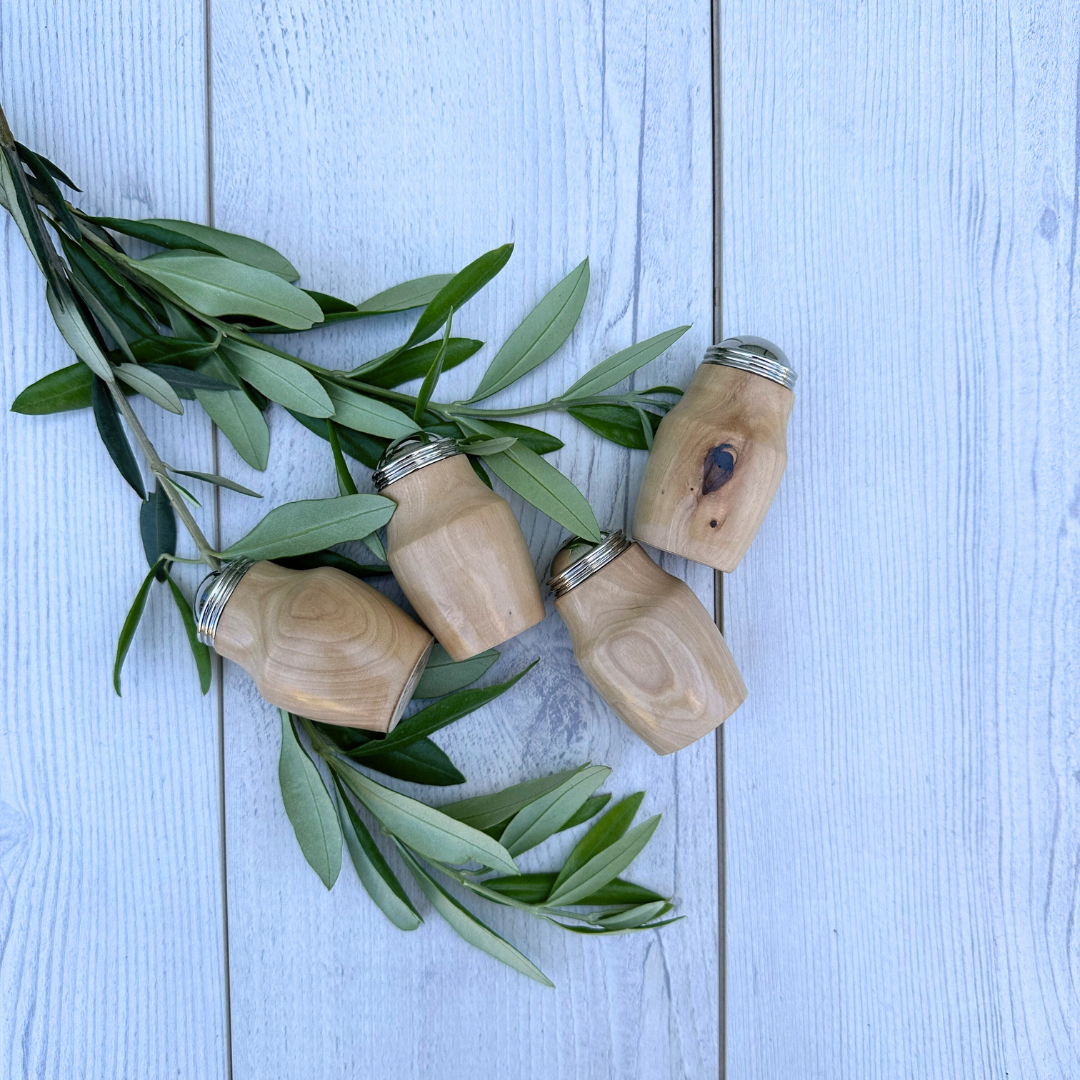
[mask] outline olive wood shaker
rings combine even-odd
[[[575,658],[586,677],[619,717],[659,755],[679,750],[713,730],[743,703],[747,690],[725,641],[713,619],[687,584],[661,569],[642,548],[616,530],[599,545],[578,539],[570,541],[554,558],[548,583],[555,595],[555,607],[569,628]]]
[[[787,462],[786,430],[794,399],[792,388],[797,377],[779,348],[761,338],[737,336],[710,348],[679,403],[665,417],[656,432],[639,495],[632,533],[635,539],[725,572],[735,570],[761,525],[778,487]]]
[[[395,727],[421,675],[433,643],[433,637],[390,600],[360,580],[331,567],[294,571],[267,561],[237,559],[206,577],[196,600],[199,639],[249,672],[262,696],[272,704],[315,720],[385,732]]]
[[[372,477],[378,490],[397,504],[387,528],[387,560],[403,592],[419,616],[455,662],[463,660],[498,645],[543,620],[545,611],[532,560],[518,521],[508,503],[481,481],[455,440],[425,434],[391,443]]]

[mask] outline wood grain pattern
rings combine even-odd
[[[545,608],[525,537],[509,503],[480,480],[463,454],[428,465],[383,488],[381,493],[395,502],[397,508],[387,527],[386,554],[397,582],[425,626],[429,628],[454,661],[461,661],[501,644],[536,625],[545,617]]]
[[[1080,369],[1076,366],[1080,8],[1068,3],[810,5],[722,3],[724,146],[724,331],[765,334],[782,345],[800,374],[787,475],[759,537],[725,589],[727,635],[751,691],[746,705],[724,730],[728,859],[728,1072],[741,1080],[782,1077],[1060,1078],[1080,1075],[1077,854],[1080,849],[1078,649],[1080,645]]]
[[[214,639],[215,652],[247,670],[265,701],[311,719],[382,732],[393,730],[411,697],[433,645],[433,637],[386,597],[361,580],[330,567],[293,571],[262,560],[251,566],[237,584],[221,614]]]
[[[47,312],[41,275],[6,212],[0,215],[0,402],[0,509],[5,527],[2,623],[5,691],[0,729],[0,1077],[221,1077],[226,1069],[226,1048],[216,699],[202,697],[179,617],[165,588],[156,586],[123,674],[123,699],[113,695],[110,674],[119,629],[147,567],[138,534],[138,501],[107,458],[88,412],[42,417],[14,415],[6,407],[26,384],[73,360]],[[19,140],[51,157],[85,188],[78,200],[90,213],[205,217],[204,29],[199,5],[72,3],[62,5],[0,4],[0,81],[5,109]],[[133,405],[167,460],[192,469],[212,469],[210,424],[196,415],[177,420],[141,399]],[[195,577],[180,572],[189,597]]]
[[[688,586],[656,565],[638,544],[633,544],[619,556],[555,601],[555,608],[568,627],[579,667],[612,709],[659,755],[681,750],[715,729],[743,703],[747,690],[714,619]],[[573,560],[560,567],[558,555],[552,567],[552,574],[562,573]]]
[[[711,338],[711,141],[709,8],[702,2],[661,8],[643,3],[410,4],[275,0],[259,7],[212,3],[216,223],[265,238],[305,270],[301,284],[357,300],[416,274],[451,271],[508,239],[518,247],[503,275],[454,316],[455,332],[490,342],[476,358],[449,373],[436,398],[467,397],[495,350],[538,300],[587,254],[593,282],[580,326],[562,352],[492,403],[519,404],[560,393],[598,359],[671,326],[696,323],[670,354],[635,377],[639,387],[686,382]],[[612,766],[615,797],[647,789],[643,813],[665,814],[634,878],[675,892],[689,919],[664,931],[594,942],[509,912],[483,910],[491,925],[536,960],[558,985],[554,992],[531,983],[459,941],[426,904],[421,929],[403,936],[374,909],[347,866],[330,894],[303,863],[277,791],[278,726],[246,678],[227,678],[225,710],[234,1068],[236,1077],[472,1077],[481,1059],[522,1080],[563,1077],[716,1077],[719,1055],[715,749],[712,735],[671,758],[658,758],[611,713],[574,665],[565,626],[551,617],[509,644],[487,679],[505,677],[539,655],[543,661],[509,696],[436,736],[471,780],[462,790],[412,793],[447,801],[590,760]],[[565,414],[537,419],[568,444],[553,460],[589,494],[603,527],[626,525],[646,456],[602,443]],[[257,486],[271,502],[336,493],[330,450],[274,408],[270,470],[257,478],[223,446],[222,471]],[[318,331],[301,344],[305,357],[353,368],[405,340],[415,314]],[[537,566],[546,567],[566,534],[511,496]],[[245,533],[261,510],[223,492],[223,541]],[[711,601],[711,573],[668,558],[664,564]],[[546,846],[522,859],[530,870],[556,865]]]
[[[786,434],[794,397],[791,390],[758,375],[705,362],[696,371],[683,397],[659,425],[638,496],[633,528],[635,539],[726,572],[735,570],[763,522],[780,483],[787,461]]]

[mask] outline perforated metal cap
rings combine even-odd
[[[418,432],[392,442],[386,449],[372,478],[378,491],[428,465],[464,453],[454,439],[441,437],[427,432]]]
[[[576,537],[567,542],[556,555],[551,567],[553,571],[557,563],[564,562],[563,554],[568,553],[572,561],[565,568],[548,579],[547,584],[557,600],[608,564],[628,549],[632,543],[621,530],[601,534],[605,538],[598,544],[589,540]]]
[[[787,357],[779,347],[763,338],[744,335],[728,338],[706,350],[704,362],[744,370],[771,380],[791,390],[796,382],[797,374],[789,365]]]
[[[196,595],[195,614],[198,638],[204,645],[213,646],[219,620],[230,597],[244,575],[254,564],[254,560],[239,558],[226,563],[203,579],[198,588]]]

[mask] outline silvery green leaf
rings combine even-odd
[[[478,401],[491,396],[508,386],[551,356],[568,338],[579,318],[588,292],[590,276],[587,257],[543,298],[511,335],[495,356],[470,401]]]
[[[484,458],[485,465],[509,487],[530,503],[563,526],[574,535],[600,542],[600,529],[590,505],[578,488],[564,475],[540,456],[519,442],[508,450]],[[494,437],[496,431],[483,422],[470,417],[461,417],[456,419],[460,427],[477,433]]]
[[[581,839],[572,851],[552,886],[553,892],[601,851],[623,837],[632,823],[644,797],[644,792],[637,792],[617,804],[602,817]]]
[[[523,974],[548,987],[554,987],[553,983],[523,954],[484,924],[431,877],[404,846],[399,843],[398,847],[407,865],[420,887],[437,911],[464,940]]]
[[[73,272],[72,283],[79,296],[90,310],[97,321],[105,330],[126,357],[132,362],[137,361],[124,333],[109,310],[93,289],[85,281],[81,280],[77,272]]]
[[[650,839],[660,820],[660,815],[655,815],[633,829],[618,840],[603,849],[553,890],[547,903],[568,905],[580,902],[583,897],[590,895],[615,878],[629,865]]]
[[[257,560],[272,559],[312,552],[341,543],[359,539],[385,524],[392,515],[395,504],[387,498],[377,495],[359,494],[336,498],[290,502],[272,509],[249,533],[222,552],[225,558],[245,557]]]
[[[146,495],[141,473],[121,423],[118,410],[109,388],[103,380],[95,376],[91,388],[91,401],[96,425],[100,436],[109,454],[123,477],[142,500]]]
[[[64,288],[66,284],[57,272],[51,247],[47,240],[47,233],[36,204],[30,194],[26,175],[16,152],[5,147],[0,153],[0,189],[4,206],[11,215],[46,279],[47,287]]]
[[[333,801],[320,774],[309,756],[297,740],[290,715],[279,709],[281,720],[281,746],[278,772],[283,804],[305,858],[329,890],[335,882],[340,872],[343,835]]]
[[[429,656],[426,666],[413,694],[413,699],[434,698],[462,689],[478,679],[493,665],[500,655],[498,651],[492,649],[460,662],[453,661],[443,647],[436,643]]]
[[[202,505],[200,501],[194,496],[192,492],[180,484],[175,479],[166,476],[160,479],[167,489],[172,491],[185,499],[194,506],[201,509]]]
[[[653,919],[662,916],[672,909],[670,902],[659,900],[597,919],[597,924],[607,929],[630,929],[639,927]]]
[[[414,420],[386,403],[370,398],[331,382],[323,384],[333,406],[333,418],[336,423],[361,432],[394,440],[417,431],[418,427]]]
[[[581,935],[610,936],[629,934],[660,928],[682,920],[685,916],[677,917],[634,927],[611,929],[595,926],[591,927],[565,923],[549,916],[545,916],[546,921],[565,930]]]
[[[518,870],[513,860],[500,844],[483,833],[444,814],[432,807],[380,785],[352,767],[333,760],[330,765],[342,781],[380,822],[387,831],[423,857],[450,864],[463,864],[472,860],[507,873],[516,874]]]
[[[353,864],[362,883],[369,896],[395,926],[404,931],[415,930],[423,921],[373,839],[369,831],[352,806],[335,777],[335,782],[340,824]]]
[[[145,223],[159,226],[188,240],[195,240],[220,254],[238,262],[270,272],[289,282],[294,282],[300,277],[299,273],[287,259],[268,245],[245,236],[190,222],[173,219],[143,219]],[[186,248],[192,245],[183,243]]]
[[[159,480],[140,508],[140,532],[148,564],[152,567],[157,566],[157,580],[164,581],[167,573],[163,566],[159,565],[163,554],[174,555],[177,541],[177,527],[174,509],[165,490]]]
[[[269,320],[292,329],[307,329],[324,318],[319,305],[304,292],[272,273],[220,256],[182,250],[163,252],[141,260],[136,264],[140,272],[156,281],[196,310],[208,316],[233,315],[249,315]]]
[[[111,381],[113,377],[110,365],[101,348],[84,320],[73,295],[65,284],[61,284],[59,295],[50,284],[46,288],[47,302],[54,320],[66,342],[83,362],[98,376],[107,381]]]
[[[368,315],[397,312],[428,305],[453,278],[452,274],[439,274],[426,276],[401,283],[375,295],[357,305],[356,310],[359,314]]]
[[[362,538],[361,541],[376,558],[384,563],[387,557],[385,548],[377,532],[373,532]]]
[[[113,671],[113,683],[116,694],[121,697],[120,682],[121,671],[146,605],[148,595],[158,567],[154,566],[144,579],[125,619],[118,642]]]
[[[267,467],[270,439],[269,428],[261,412],[244,390],[239,388],[234,390],[212,391],[195,389],[195,396],[208,414],[247,464],[261,471]],[[202,363],[199,370],[223,381],[234,381],[234,377],[217,356],[212,356]]]
[[[686,325],[669,330],[618,352],[597,364],[565,391],[560,397],[565,400],[590,396],[602,393],[657,357],[678,340],[690,327]]]
[[[194,390],[203,390],[224,391],[234,387],[230,384],[201,372],[165,363],[153,362],[146,365],[150,370],[164,378],[180,397],[194,400]]]
[[[442,813],[482,830],[494,827],[510,820],[525,806],[558,787],[567,779],[582,772],[589,767],[587,763],[575,769],[561,771],[548,776],[519,783],[488,795],[472,797],[439,807]]]
[[[333,416],[334,407],[322,385],[311,373],[298,364],[267,351],[235,341],[222,341],[220,351],[235,374],[274,401],[290,409],[321,418]]]
[[[500,842],[515,857],[546,840],[560,830],[612,771],[606,766],[592,766],[569,778],[557,788],[522,808],[507,825],[500,838]]]
[[[163,378],[149,369],[133,363],[121,363],[114,369],[118,378],[162,408],[176,414],[183,414],[183,406],[173,387]]]
[[[483,438],[466,440],[459,443],[461,449],[467,454],[475,456],[485,456],[506,451],[516,444],[518,440],[514,437],[504,436],[495,438]]]
[[[263,498],[260,494],[230,479],[212,473],[175,469],[169,469],[174,473],[198,479],[216,486],[220,486],[245,495],[257,498]]]
[[[195,660],[200,681],[201,690],[204,695],[209,691],[212,677],[212,663],[208,647],[199,640],[195,619],[190,605],[179,588],[170,576],[166,573],[166,579],[183,622],[191,651]]]

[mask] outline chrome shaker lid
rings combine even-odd
[[[233,592],[246,572],[254,565],[254,560],[239,558],[228,562],[205,577],[196,591],[195,614],[198,640],[207,646],[213,646],[219,620],[224,609]]]
[[[609,533],[601,533],[604,538],[600,544],[576,536],[564,544],[552,562],[552,575],[546,582],[557,600],[608,564],[628,549],[632,543],[620,529]],[[554,572],[557,564],[565,564],[568,556],[570,561],[560,572]]]
[[[454,439],[441,437],[428,432],[417,432],[394,441],[388,446],[372,476],[373,481],[378,491],[426,466],[463,453]]]
[[[796,382],[797,374],[789,365],[787,357],[779,347],[763,338],[744,335],[728,338],[706,350],[704,362],[744,370],[771,380],[791,390]]]

